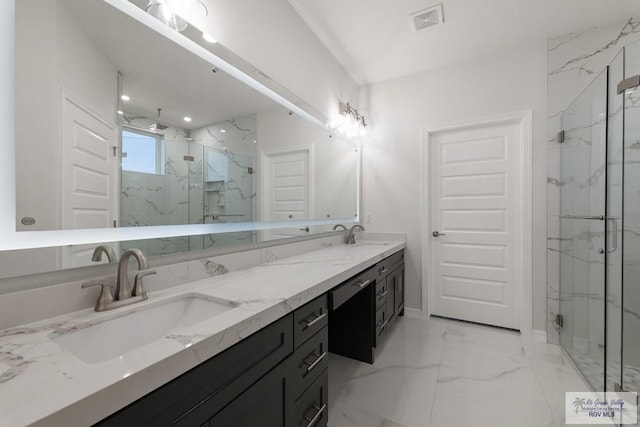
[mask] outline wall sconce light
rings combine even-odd
[[[358,137],[363,138],[366,134],[367,123],[364,116],[359,113],[358,110],[353,107],[348,103],[339,102],[338,116],[329,123],[329,128],[334,130],[343,136],[350,139]]]

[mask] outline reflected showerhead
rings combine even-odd
[[[161,131],[166,129],[169,127],[166,125],[164,125],[158,122],[154,122],[156,123],[152,123],[149,127],[150,129],[157,130]]]
[[[160,121],[160,117],[162,109],[158,107],[157,112],[158,110],[157,120],[156,122],[151,124],[149,127],[151,130],[162,131],[168,128],[168,126],[161,123]]]

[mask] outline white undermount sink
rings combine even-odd
[[[191,326],[197,323],[214,317],[234,308],[237,304],[213,299],[197,294],[190,294],[171,299],[152,304],[138,307],[134,304],[126,308],[124,312],[103,320],[84,328],[66,332],[57,333],[50,338],[64,350],[70,352],[86,363],[99,363],[124,354],[169,335],[174,331]]]

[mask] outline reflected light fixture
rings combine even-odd
[[[187,28],[189,21],[200,19],[208,16],[208,11],[204,3],[200,0],[149,0],[146,8],[146,12],[176,31],[181,32]]]
[[[203,39],[209,43],[210,43],[214,44],[218,42],[215,38],[207,33],[204,33],[203,31],[202,35]]]
[[[334,130],[343,136],[347,138],[365,137],[367,124],[364,116],[348,103],[339,102],[338,116],[329,123],[329,128]]]

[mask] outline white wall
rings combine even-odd
[[[361,94],[361,106],[372,126],[372,138],[363,148],[364,163],[363,214],[368,231],[406,231],[408,252],[406,259],[407,307],[421,309],[421,283],[423,276],[421,269],[421,201],[424,196],[420,192],[422,146],[421,129],[426,126],[461,122],[480,117],[516,111],[533,110],[533,249],[533,329],[545,329],[545,280],[546,144],[546,40],[541,40],[512,51],[441,69],[425,72],[364,87]]]

